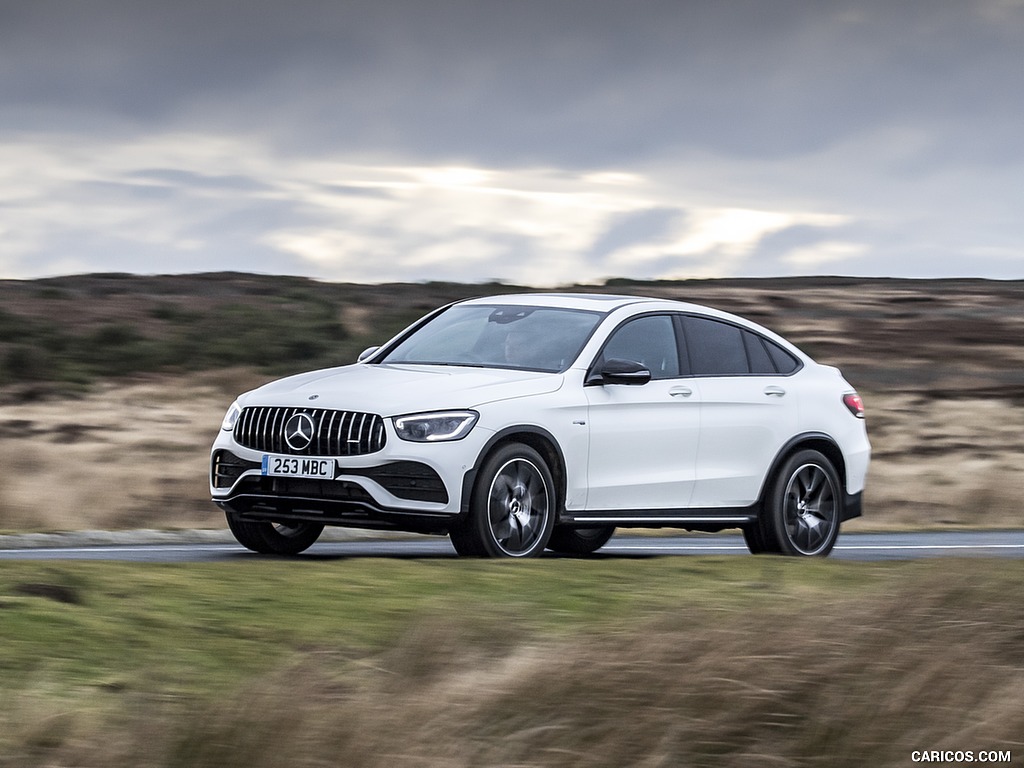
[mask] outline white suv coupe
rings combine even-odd
[[[448,534],[460,555],[528,557],[550,550],[581,555],[599,549],[618,527],[670,527],[701,531],[741,528],[751,552],[819,556],[830,553],[842,522],[859,515],[870,451],[861,399],[835,368],[820,365],[775,334],[745,319],[701,306],[665,300],[604,295],[528,294],[463,300],[434,311],[380,347],[365,351],[356,364],[297,375],[269,383],[242,396],[229,408],[211,453],[211,492],[239,543],[259,553],[295,554],[308,548],[328,525]]]

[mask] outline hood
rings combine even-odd
[[[389,416],[434,410],[473,408],[495,401],[553,392],[561,387],[564,377],[560,374],[500,369],[448,366],[355,364],[348,366],[305,373],[271,382],[242,396],[239,401],[243,407],[255,405],[323,408],[366,412]]]

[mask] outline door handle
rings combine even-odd
[[[772,396],[781,397],[785,396],[786,390],[781,387],[775,386],[769,386],[764,389],[764,394],[768,396]]]
[[[681,397],[688,398],[693,394],[693,390],[691,388],[683,386],[678,386],[670,389],[669,394],[673,397]]]

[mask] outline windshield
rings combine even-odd
[[[481,367],[492,367],[551,372],[562,372],[573,362],[601,318],[601,313],[579,310],[509,305],[455,305],[432,319],[398,344],[379,362],[388,363],[450,365]]]

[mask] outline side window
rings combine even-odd
[[[673,323],[671,317],[659,315],[642,317],[628,322],[616,330],[606,343],[602,355],[603,360],[617,358],[639,362],[650,370],[653,379],[677,378],[680,374],[678,351]]]
[[[749,331],[744,330],[742,334],[750,366],[750,373],[757,375],[774,375],[778,373],[775,365],[766,347],[767,342],[758,335]]]
[[[735,326],[706,318],[691,316],[684,316],[683,321],[693,375],[702,376],[742,375],[750,373],[742,330]]]
[[[764,343],[774,363],[777,370],[780,374],[790,374],[797,370],[800,365],[799,361],[788,352],[776,344],[766,339],[765,338]]]

